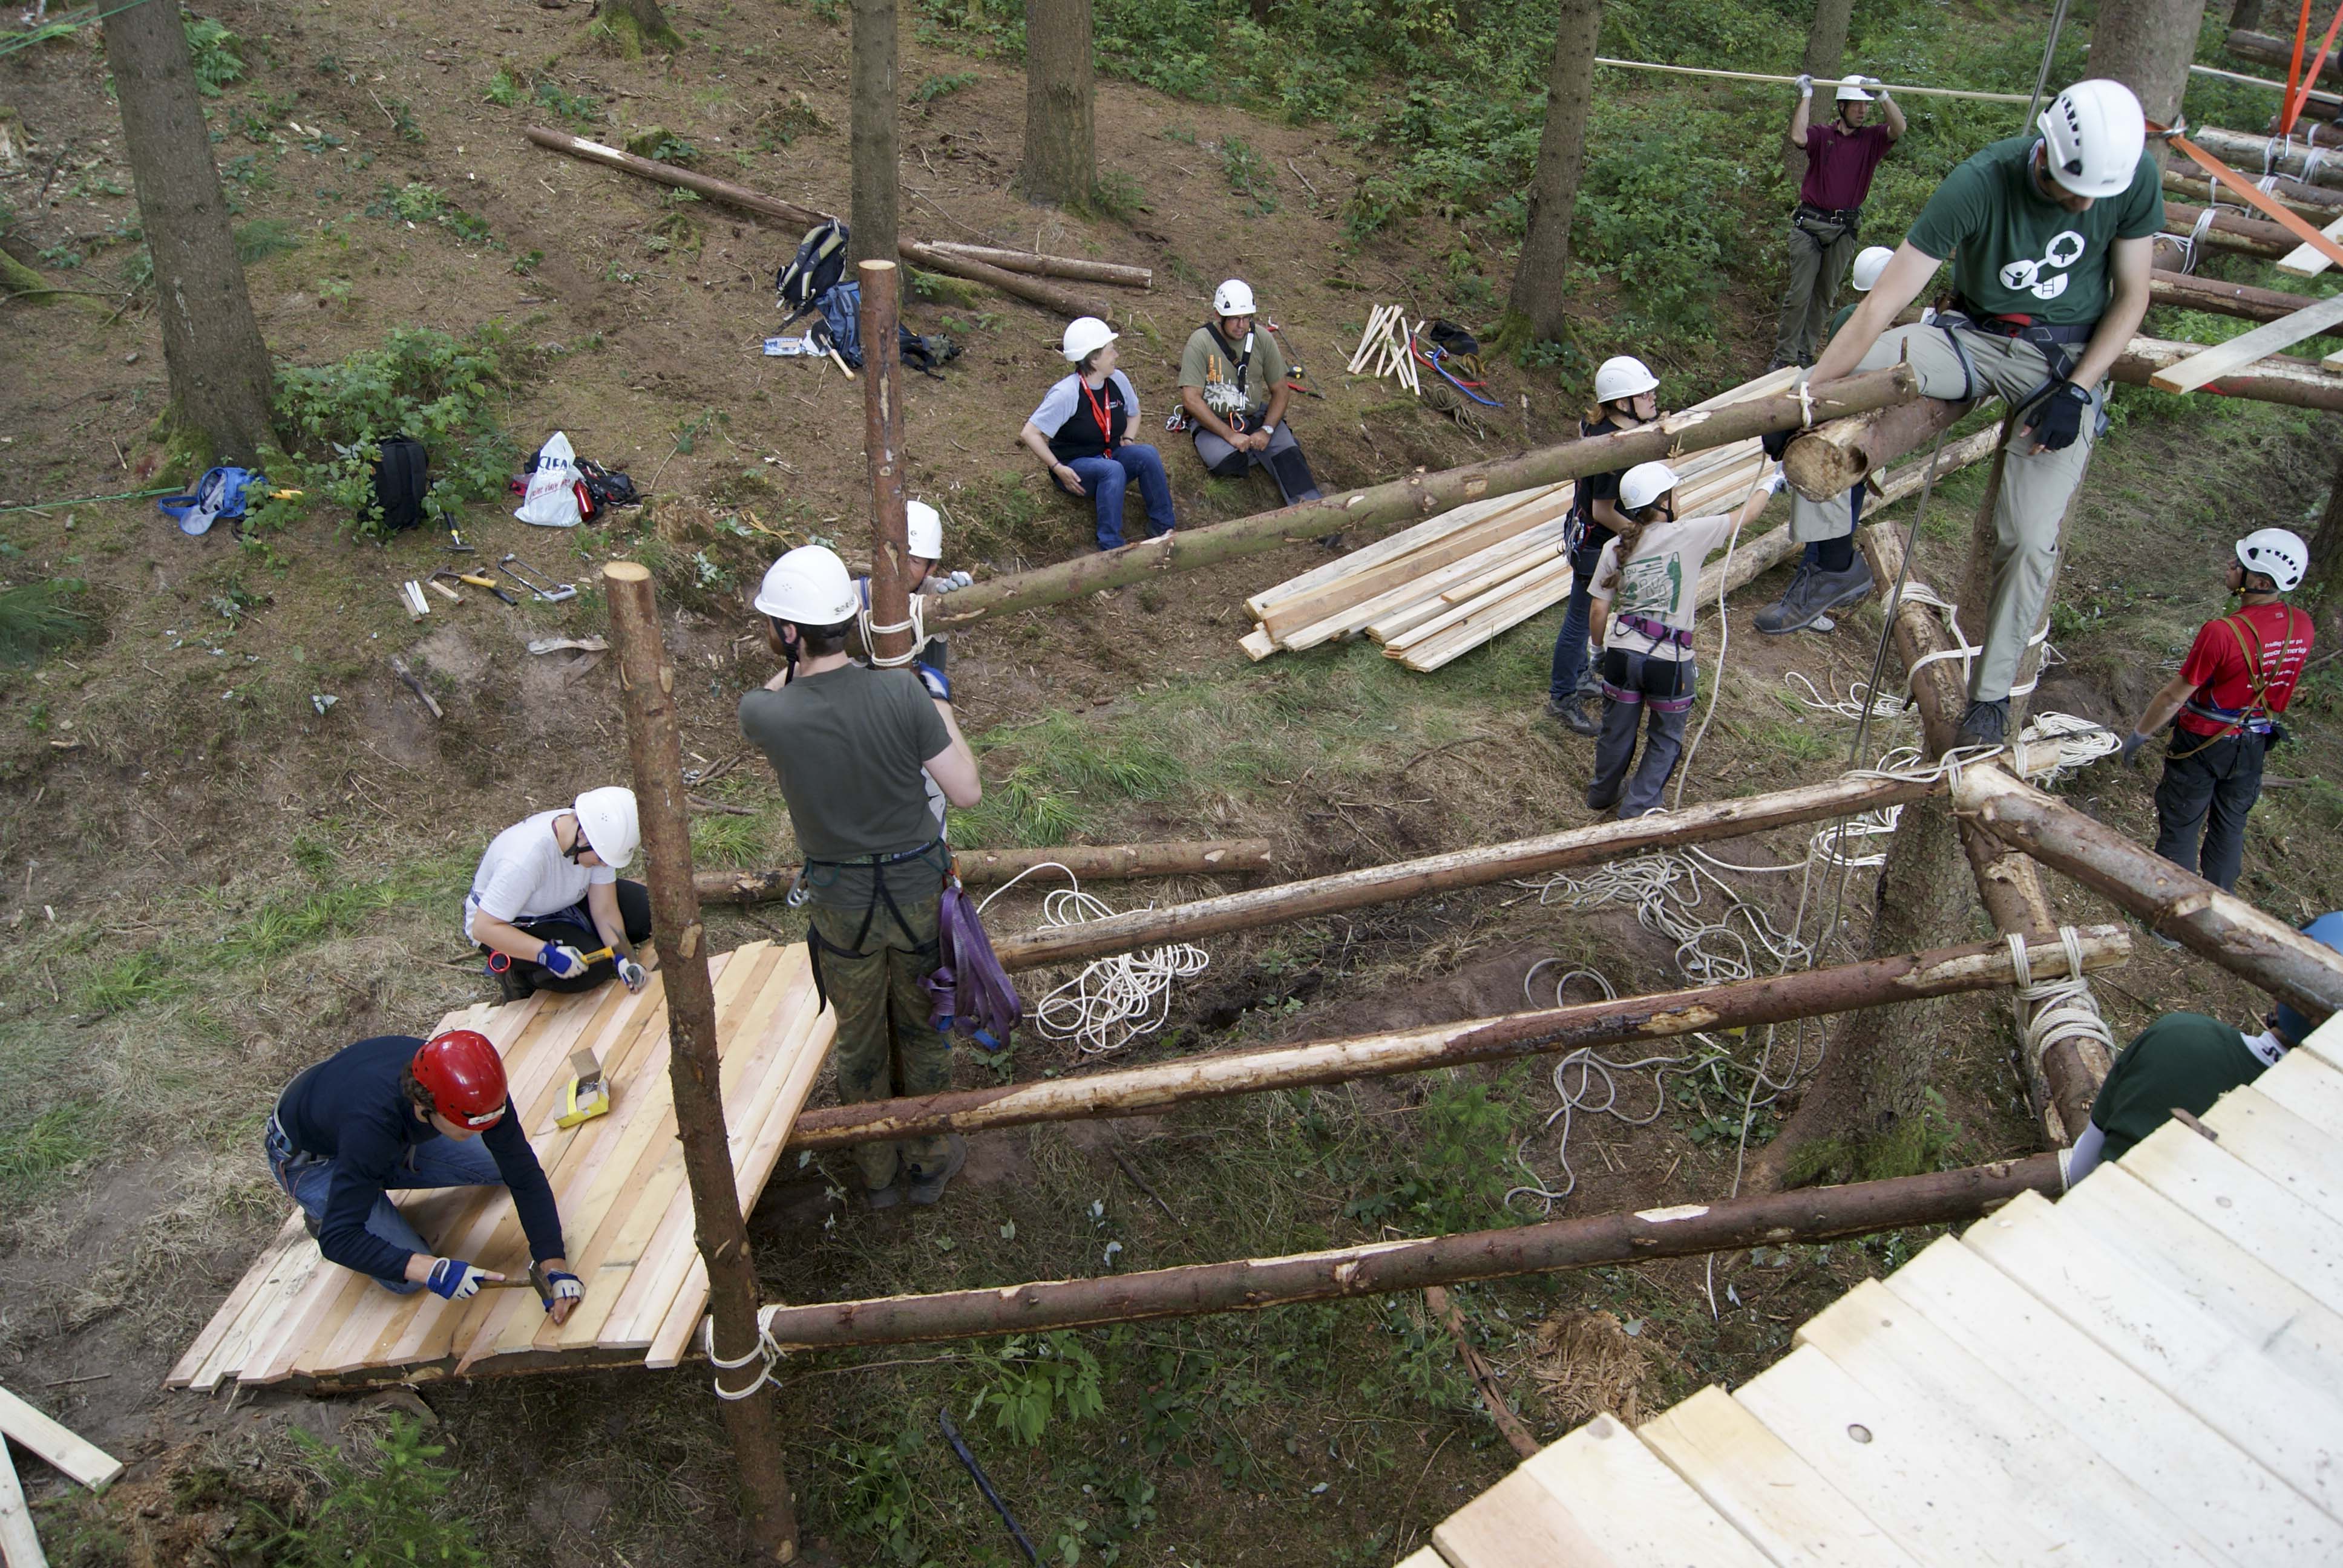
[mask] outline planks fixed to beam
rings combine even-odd
[[[2300,341],[2343,327],[2343,292],[2309,304],[2288,317],[2263,324],[2150,376],[2150,386],[2164,392],[2185,393],[2247,367]]]
[[[324,1260],[293,1213],[170,1373],[168,1386],[210,1391],[224,1382],[350,1381],[636,1359],[673,1365],[707,1301],[670,1091],[665,992],[657,974],[639,995],[614,983],[574,996],[541,992],[521,1002],[462,1010],[437,1026],[479,1028],[504,1053],[514,1101],[558,1201],[571,1268],[585,1284],[586,1298],[566,1325],[553,1326],[530,1289],[485,1291],[469,1302],[448,1302],[427,1292],[400,1296]],[[834,1017],[818,1003],[802,947],[759,942],[713,958],[724,1103],[736,1176],[745,1207],[760,1193],[834,1035]],[[517,1279],[527,1277],[528,1250],[508,1191],[493,1187],[397,1195],[403,1211],[438,1250]],[[571,1051],[593,1050],[614,1088],[611,1113],[565,1131],[555,1126]]]

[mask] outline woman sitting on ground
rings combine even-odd
[[[1135,480],[1144,503],[1150,538],[1169,532],[1175,527],[1173,506],[1163,464],[1154,446],[1126,442],[1125,436],[1138,419],[1138,399],[1130,379],[1117,368],[1116,334],[1101,320],[1085,316],[1069,324],[1061,349],[1076,370],[1052,386],[1023,427],[1019,438],[1041,459],[1054,484],[1068,494],[1093,499],[1098,546],[1102,551],[1121,546],[1125,487]]]

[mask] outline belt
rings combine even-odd
[[[1827,209],[1801,200],[1795,206],[1794,212],[1818,217],[1843,225],[1853,224],[1859,216],[1863,209],[1859,206],[1844,209]]]
[[[2274,721],[2267,712],[2259,709],[2231,710],[2193,701],[2184,704],[2182,712],[2204,721],[2219,725],[2230,729],[2248,729],[2260,734],[2268,734]]]
[[[1686,648],[1693,646],[1694,637],[1690,630],[1671,628],[1660,621],[1637,615],[1622,614],[1614,618],[1620,624],[1661,644]]]
[[[2088,342],[2096,331],[2098,322],[2075,323],[2042,323],[2026,317],[1986,314],[1966,297],[1956,297],[1955,307],[1972,329],[2037,344],[2070,345]]]

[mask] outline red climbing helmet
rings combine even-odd
[[[508,1101],[508,1080],[502,1060],[494,1043],[476,1030],[454,1030],[435,1036],[420,1046],[410,1066],[414,1078],[431,1098],[435,1111],[459,1125],[476,1131],[491,1127],[502,1118]]]

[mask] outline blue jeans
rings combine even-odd
[[[1122,545],[1124,494],[1127,485],[1135,481],[1141,490],[1151,538],[1172,530],[1176,523],[1167,476],[1160,454],[1153,446],[1127,444],[1107,456],[1075,459],[1067,465],[1074,470],[1094,504],[1097,543],[1102,551]],[[1052,475],[1052,481],[1062,490],[1066,487]]]
[[[1591,579],[1600,560],[1603,547],[1599,544],[1573,552],[1570,558],[1574,577],[1564,621],[1556,638],[1552,659],[1549,697],[1555,703],[1568,702],[1575,695],[1591,695],[1595,689],[1590,674]]]
[[[441,1137],[410,1150],[405,1169],[396,1175],[394,1184],[400,1190],[500,1185],[503,1180],[492,1156],[477,1137],[460,1141]],[[294,1150],[272,1117],[263,1141],[269,1172],[313,1222],[321,1222],[337,1162],[330,1158]],[[365,1227],[375,1237],[409,1251],[431,1255],[435,1250],[413,1228],[386,1194],[377,1200]],[[377,1282],[396,1294],[412,1294],[425,1287],[405,1279],[378,1279]]]

